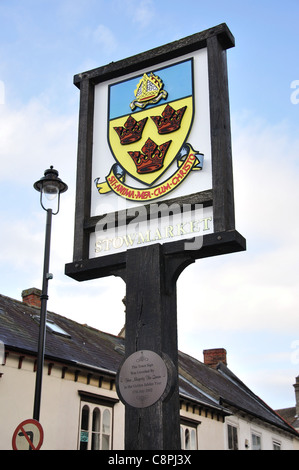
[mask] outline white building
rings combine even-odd
[[[77,323],[62,316],[48,312],[47,331],[40,420],[44,433],[43,450],[105,449],[124,450],[124,406],[117,394],[115,384],[117,370],[124,357],[124,339],[120,336],[114,336]],[[290,450],[299,448],[299,433],[260,399],[237,377],[231,372],[226,363],[226,350],[222,349],[204,350],[204,364],[180,351],[179,358],[181,437],[182,449],[215,450],[237,449]],[[15,430],[21,422],[32,417],[35,381],[39,322],[39,292],[36,288],[23,291],[23,302],[0,295],[0,344],[4,353],[0,370],[0,450],[12,449],[12,438]]]

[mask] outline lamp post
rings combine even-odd
[[[41,299],[40,322],[38,346],[37,366],[36,377],[34,403],[33,418],[39,422],[41,396],[42,380],[44,359],[46,326],[48,291],[48,281],[53,278],[49,271],[50,244],[52,215],[56,215],[59,211],[60,203],[60,194],[66,191],[68,187],[58,176],[59,172],[52,167],[44,172],[44,176],[38,181],[34,183],[34,188],[40,192],[40,203],[42,207],[47,213],[44,255],[43,279]]]

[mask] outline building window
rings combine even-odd
[[[273,450],[281,450],[281,443],[277,441],[273,441]]]
[[[227,428],[228,434],[228,449],[231,450],[238,450],[238,438],[237,427],[228,424]]]
[[[46,324],[47,330],[48,330],[55,334],[69,338],[71,338],[71,335],[64,330],[59,326],[51,319],[47,317],[46,320]],[[32,318],[38,323],[40,323],[40,316],[38,315],[36,315]]]
[[[252,450],[261,450],[261,436],[257,434],[253,433],[252,434]]]
[[[112,445],[111,441],[112,419],[112,408],[109,407],[91,403],[85,404],[87,403],[82,402],[81,407],[81,417],[79,441],[79,450],[110,450]]]
[[[81,414],[81,421],[80,442],[80,450],[87,450],[88,446],[89,436],[89,408],[86,404],[82,409]]]
[[[182,425],[181,423],[180,428],[181,448],[181,449],[186,450],[197,450],[197,431],[196,427],[187,425]]]
[[[64,330],[54,322],[54,321],[47,318],[46,321],[46,325],[49,330],[53,333],[63,336],[70,337],[68,338],[72,337]]]

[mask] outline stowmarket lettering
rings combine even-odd
[[[195,249],[201,248],[198,244],[198,237],[208,234],[213,232],[212,208],[206,208],[211,210],[206,213],[202,218],[170,224],[164,224],[160,221],[155,224],[152,220],[149,225],[139,227],[135,230],[130,230],[130,226],[124,227],[118,227],[109,234],[97,233],[95,235],[93,252],[92,257],[96,257],[127,250],[128,249],[135,248],[154,243],[159,243],[161,244],[181,239],[186,239],[188,243],[188,249],[192,249],[192,238],[197,237],[194,248]]]

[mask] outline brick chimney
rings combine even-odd
[[[23,302],[27,304],[28,305],[41,308],[41,302],[40,298],[41,294],[42,293],[40,289],[35,288],[31,288],[29,289],[23,290],[21,295],[22,295]]]
[[[293,385],[295,389],[296,408],[296,414],[299,418],[299,376],[297,376],[296,379],[296,383]]]
[[[226,365],[227,365],[227,353],[225,349],[223,348],[218,348],[214,349],[208,349],[203,351],[204,360],[204,364],[209,366],[215,369],[219,362],[221,362]]]

